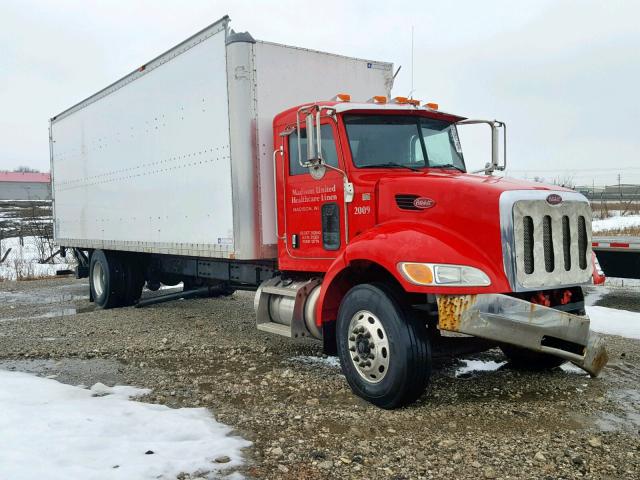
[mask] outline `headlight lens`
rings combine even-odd
[[[460,286],[464,287],[471,286],[489,286],[491,282],[488,276],[481,270],[473,267],[462,265],[438,264],[407,262],[402,262],[398,264],[398,268],[402,275],[409,281],[417,285],[429,285]]]

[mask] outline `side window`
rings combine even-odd
[[[327,165],[338,167],[338,156],[335,141],[333,134],[333,130],[329,124],[321,125],[322,158]],[[298,139],[297,132],[293,132],[289,137],[288,149],[289,151],[289,176],[305,174],[309,173],[308,169],[300,165],[298,154]],[[306,159],[306,152],[307,146],[305,129],[301,129],[301,147],[303,159]]]

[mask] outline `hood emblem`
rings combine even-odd
[[[434,207],[436,204],[435,200],[432,199],[427,197],[419,197],[414,199],[413,204],[415,208],[423,210],[424,209],[428,209]]]
[[[563,202],[563,198],[558,194],[551,194],[546,197],[546,199],[547,203],[551,205],[557,205]]]

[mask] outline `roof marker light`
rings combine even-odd
[[[437,103],[429,102],[424,105],[430,109],[434,110],[438,110],[439,109],[439,105]]]
[[[391,103],[401,104],[405,104],[409,103],[409,99],[407,97],[403,97],[399,96],[398,97],[394,97],[391,101]]]
[[[351,100],[351,96],[348,94],[342,93],[340,93],[336,95],[332,100],[333,101],[350,102]]]
[[[387,103],[387,97],[385,96],[374,96],[368,100],[368,103],[385,104]]]

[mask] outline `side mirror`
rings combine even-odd
[[[472,172],[473,173],[478,173],[483,172],[488,175],[491,175],[496,170],[500,171],[505,170],[507,162],[506,147],[507,147],[506,132],[506,124],[503,122],[495,120],[464,120],[457,123],[459,125],[485,124],[489,126],[491,130],[491,162],[486,164],[484,169]],[[503,164],[499,165],[500,131],[501,128],[503,131]]]
[[[306,118],[306,125],[307,147],[307,163],[314,163],[318,158],[318,154],[317,145],[315,139],[315,132],[314,117],[312,113],[309,113]]]

